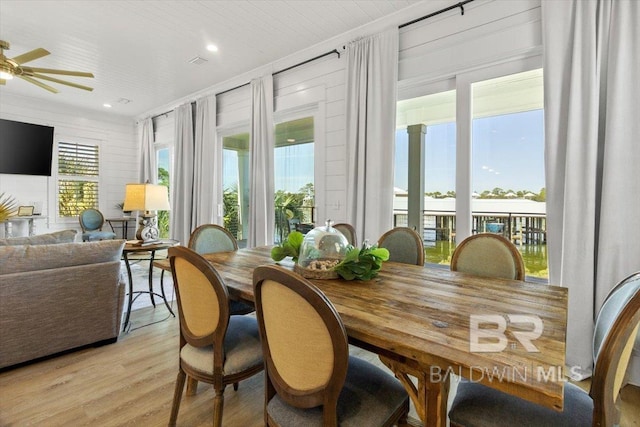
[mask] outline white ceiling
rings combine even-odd
[[[21,79],[15,79],[0,87],[0,92],[38,98],[119,115],[136,116],[279,59],[376,20],[414,4],[417,0],[330,0],[322,1],[310,0],[140,1],[136,0],[102,1],[0,0],[0,39],[10,42],[12,48],[4,53],[10,58],[39,47],[49,50],[52,54],[25,64],[34,67],[94,72],[96,78],[61,77],[68,80],[94,87],[93,93],[53,83],[60,93],[53,94]],[[188,61],[197,56],[208,59],[204,65],[193,65]],[[215,43],[220,50],[215,53],[205,50],[208,43]],[[126,105],[118,102],[121,97],[133,101]],[[110,103],[114,107],[106,111],[102,103]]]

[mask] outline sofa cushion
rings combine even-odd
[[[0,248],[0,274],[16,273],[98,263],[120,260],[125,240],[108,240],[95,242],[30,245],[7,246]]]
[[[67,243],[74,242],[78,230],[69,229],[46,234],[24,237],[19,237],[0,239],[0,246],[27,245],[39,245],[48,244]]]

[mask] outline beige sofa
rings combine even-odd
[[[82,243],[74,241],[75,231],[68,231],[19,240],[7,238],[0,242],[0,369],[87,345],[98,345],[116,341],[119,333],[123,307],[125,287],[120,278],[120,260],[125,240],[114,240]]]

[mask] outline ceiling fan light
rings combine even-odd
[[[14,76],[13,75],[10,71],[10,70],[3,66],[0,66],[0,79],[9,80],[13,79]]]

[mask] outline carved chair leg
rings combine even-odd
[[[179,409],[180,405],[186,377],[185,371],[180,370],[177,376],[172,407],[169,424],[169,427],[173,427],[176,426],[176,422]]]
[[[195,395],[197,391],[198,381],[192,378],[193,377],[188,377],[187,380],[187,384],[186,395],[189,396],[193,396]]]
[[[224,400],[224,385],[221,389],[215,389],[214,406],[214,412],[213,427],[222,427],[223,410]]]

